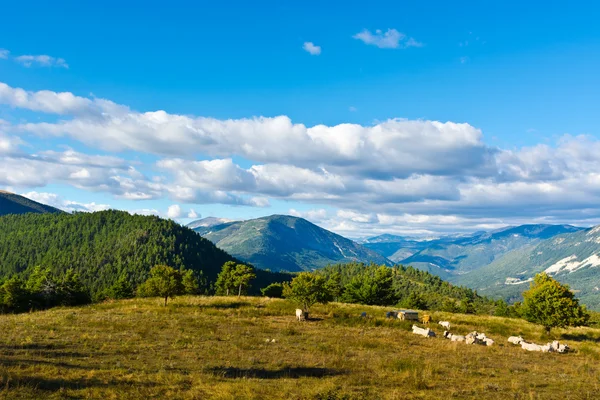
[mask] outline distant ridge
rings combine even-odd
[[[62,213],[63,211],[53,207],[39,203],[22,196],[4,190],[0,190],[0,215],[32,213]]]
[[[321,268],[329,264],[352,262],[374,263],[388,265],[392,264],[388,259],[373,251],[351,240],[324,229],[301,218],[284,215],[273,215],[271,216],[243,221],[227,222],[210,226],[201,226],[194,228],[195,231],[235,257],[250,263],[259,268],[277,271],[288,271],[293,272]]]

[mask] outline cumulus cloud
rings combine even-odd
[[[179,205],[175,204],[168,207],[167,214],[168,218],[172,219],[176,219],[181,217],[182,213],[181,207]]]
[[[62,58],[57,58],[47,55],[22,55],[15,57],[15,60],[26,67],[30,67],[34,65],[45,67],[58,67],[68,69],[69,67],[65,60]]]
[[[333,172],[340,171],[360,176],[387,179],[425,173],[434,175],[487,174],[493,166],[493,155],[497,150],[483,144],[481,131],[465,123],[393,119],[370,126],[351,124],[305,126],[301,124],[295,124],[286,116],[228,120],[170,114],[163,111],[140,113],[107,100],[83,98],[70,93],[30,92],[0,83],[0,102],[11,106],[72,117],[53,123],[24,123],[17,128],[39,135],[66,136],[88,145],[111,151],[123,151],[128,150],[175,156],[207,155],[213,157],[239,156],[262,163],[285,163],[303,167],[322,166]]]
[[[8,50],[0,48],[0,59],[7,59],[9,56],[10,52]]]
[[[193,219],[200,218],[200,215],[196,213],[197,212],[193,209],[189,209],[191,210],[188,213],[187,218]]]
[[[481,130],[466,123],[419,120],[390,119],[369,125],[349,124],[304,126],[285,116],[225,120],[187,115],[170,114],[164,111],[139,112],[109,100],[48,91],[33,92],[0,83],[0,104],[59,116],[51,122],[23,123],[15,127],[0,123],[0,185],[35,188],[52,183],[64,183],[87,190],[108,192],[119,198],[133,200],[167,198],[178,204],[224,204],[234,206],[269,207],[271,199],[304,203],[316,208],[311,212],[290,210],[295,215],[304,215],[312,221],[345,234],[388,231],[416,234],[493,228],[508,223],[541,221],[591,223],[600,221],[600,141],[591,136],[565,136],[553,145],[544,144],[508,150],[486,145]],[[70,138],[92,147],[113,151],[141,152],[160,157],[154,165],[143,165],[157,176],[147,177],[129,162],[114,156],[84,154],[73,150],[26,153],[23,144],[13,131]],[[194,214],[179,209],[179,217]]]
[[[400,32],[395,29],[389,29],[385,32],[378,29],[373,33],[366,28],[352,37],[361,41],[368,45],[373,45],[380,48],[391,48],[393,49],[415,47],[422,47],[423,44],[410,37],[408,37],[403,33]]]
[[[321,47],[316,45],[312,42],[304,42],[303,47],[304,50],[312,55],[320,55],[321,53]]]
[[[64,211],[71,212],[77,211],[82,212],[90,212],[101,211],[110,209],[110,205],[106,204],[99,204],[94,202],[86,203],[82,203],[65,199],[54,193],[30,191],[31,192],[23,193],[21,195],[34,201],[55,207]]]

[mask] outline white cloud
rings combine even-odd
[[[303,47],[303,49],[312,55],[320,55],[321,53],[321,47],[316,45],[312,42],[304,42]]]
[[[59,67],[67,69],[70,68],[63,58],[56,58],[51,56],[45,55],[22,55],[14,58],[19,63],[20,63],[26,67],[30,67],[36,65],[46,67]]]
[[[197,212],[193,209],[189,209],[191,210],[188,213],[187,218],[193,219],[200,218],[200,215],[196,213]]]
[[[32,192],[22,193],[21,195],[34,201],[55,207],[68,212],[72,212],[76,211],[83,212],[90,212],[101,211],[110,209],[110,205],[104,204],[98,204],[94,202],[88,203],[82,203],[64,199],[60,196],[54,193],[41,192],[31,191]]]
[[[407,37],[405,34],[400,32],[395,29],[389,29],[385,32],[378,29],[373,34],[370,30],[364,29],[364,30],[354,35],[353,38],[360,40],[368,45],[373,45],[380,48],[391,48],[395,49],[400,48],[417,47],[421,47],[424,45],[412,38]]]
[[[182,213],[181,207],[179,205],[175,204],[168,207],[167,214],[168,218],[172,219],[176,219],[181,217]]]
[[[7,59],[9,56],[10,52],[8,50],[0,48],[0,59]]]
[[[43,123],[24,123],[16,127],[0,122],[0,185],[36,189],[52,183],[68,184],[85,190],[111,193],[117,198],[132,200],[167,198],[178,204],[224,204],[234,206],[269,207],[271,199],[296,202],[315,208],[314,212],[289,210],[340,232],[378,232],[382,229],[415,234],[496,227],[508,223],[538,221],[592,223],[600,220],[600,141],[591,136],[564,136],[556,143],[507,150],[487,145],[480,130],[466,123],[393,119],[366,126],[349,123],[309,126],[293,122],[286,116],[224,120],[186,115],[169,114],[164,111],[138,112],[108,100],[47,91],[32,92],[0,83],[0,104],[59,116],[57,121]],[[151,170],[157,175],[148,177],[129,162],[118,157],[78,152],[73,150],[26,153],[27,147],[14,133],[32,132],[41,136],[66,137],[103,150],[144,152],[159,157],[155,165],[141,165],[141,171]],[[179,217],[191,214],[180,209]],[[334,210],[327,213],[322,206]]]

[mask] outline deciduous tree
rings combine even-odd
[[[548,334],[552,328],[558,327],[579,326],[586,324],[590,317],[584,306],[580,306],[578,300],[568,286],[560,283],[545,273],[541,273],[536,275],[530,286],[529,290],[523,293],[522,315],[529,321],[542,325]]]

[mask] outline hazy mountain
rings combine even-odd
[[[223,218],[211,217],[207,217],[192,222],[186,225],[188,227],[191,229],[202,228],[209,228],[213,226],[222,224],[230,222],[233,222],[233,220]]]
[[[193,229],[230,254],[259,268],[275,270],[295,271],[308,270],[322,267],[328,264],[356,261],[368,263],[373,262],[381,264],[391,265],[390,261],[379,254],[357,243],[315,225],[304,219],[285,215],[274,215],[245,221],[229,222],[208,227],[200,227]]]
[[[53,207],[39,203],[22,196],[12,193],[0,190],[0,215],[32,213],[62,213],[62,211]]]
[[[522,291],[528,289],[528,284],[536,273],[544,271],[552,275],[562,282],[570,284],[585,304],[596,309],[600,308],[600,261],[600,226],[597,227],[560,235],[508,253],[488,265],[457,278],[455,282],[469,286],[486,295],[502,296],[506,298],[518,299]]]
[[[509,227],[489,232],[477,232],[469,236],[466,235],[442,238],[428,242],[428,246],[408,257],[399,261],[403,264],[411,265],[449,279],[454,275],[461,275],[488,265],[509,252],[536,244],[543,240],[561,234],[580,231],[584,229],[568,225],[541,225],[524,225],[513,227]]]

